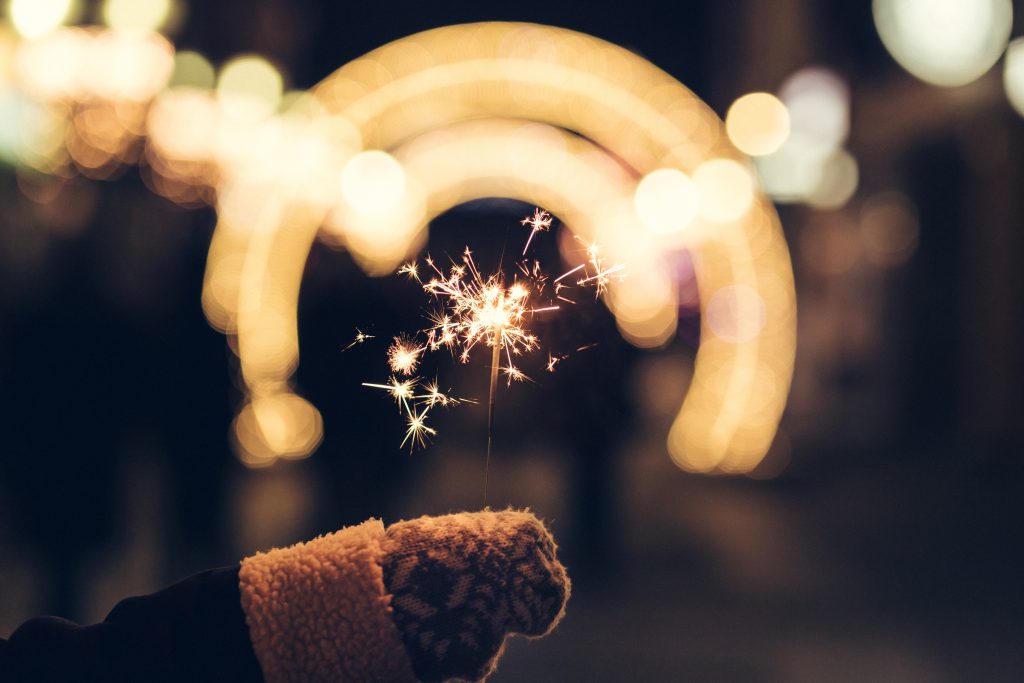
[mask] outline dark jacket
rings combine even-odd
[[[57,617],[41,617],[25,622],[6,641],[0,638],[0,683],[40,683],[78,681],[111,683],[181,681],[188,683],[217,682],[262,683],[263,678],[250,641],[243,611],[240,604],[238,566],[205,571],[151,595],[128,598],[117,604],[103,622],[85,627]]]

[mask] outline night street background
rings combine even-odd
[[[748,91],[776,91],[791,73],[810,64],[829,68],[845,80],[851,97],[849,149],[860,167],[856,193],[842,207],[823,209],[796,202],[777,207],[793,260],[799,316],[796,372],[779,435],[764,462],[748,476],[684,473],[667,456],[664,437],[686,391],[699,332],[692,308],[665,349],[636,350],[620,338],[610,312],[587,296],[550,335],[571,345],[598,344],[531,382],[500,387],[487,503],[530,508],[550,523],[575,585],[565,621],[548,639],[513,642],[492,681],[1012,681],[1024,672],[1024,359],[1024,120],[1001,95],[1001,65],[970,85],[948,90],[916,80],[892,59],[879,38],[868,2],[815,3],[807,0],[601,4],[325,2],[310,0],[193,0],[173,43],[220,63],[241,52],[262,54],[283,70],[289,88],[309,88],[349,61],[380,45],[427,28],[483,20],[530,21],[580,30],[634,51],[681,81],[723,117],[733,100]],[[237,358],[199,306],[205,261],[216,218],[212,208],[184,208],[152,193],[132,166],[111,181],[73,179],[48,203],[28,197],[13,165],[1,165],[0,190],[0,637],[38,613],[96,622],[122,597],[154,590],[195,572],[377,516],[386,521],[482,506],[486,400],[439,415],[435,443],[412,454],[399,446],[404,427],[389,398],[360,385],[385,378],[384,344],[342,351],[357,327],[382,339],[421,325],[423,292],[401,277],[368,278],[345,251],[317,243],[307,262],[299,304],[300,356],[295,385],[324,415],[324,442],[311,457],[260,469],[245,468],[232,450],[229,427],[242,399]],[[469,243],[484,264],[521,245],[518,221],[534,207],[498,198],[457,207],[433,221],[427,251],[457,254]],[[874,197],[893,192],[909,198],[918,221],[915,243],[899,262],[879,264],[850,232]],[[451,384],[461,396],[486,397],[486,358],[448,366]],[[538,252],[558,260],[557,235],[538,235]],[[1024,5],[1016,1],[1013,37],[1024,35]]]

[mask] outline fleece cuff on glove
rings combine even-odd
[[[394,624],[380,566],[385,529],[380,520],[373,520],[297,545],[256,555],[243,561],[239,574],[242,604],[253,646],[267,683],[299,681],[320,682],[386,681],[399,683],[416,681],[399,632]]]

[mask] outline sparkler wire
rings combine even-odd
[[[496,329],[494,333],[489,387],[487,441],[487,446],[485,462],[484,485],[483,495],[485,507],[487,503],[487,496],[489,472],[489,464],[492,448],[495,404],[501,345],[500,329]]]

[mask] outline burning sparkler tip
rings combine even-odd
[[[410,449],[424,445],[428,436],[436,435],[436,430],[426,424],[426,415],[435,406],[450,406],[475,400],[456,398],[442,391],[436,378],[431,383],[414,376],[425,353],[447,347],[460,362],[468,364],[473,348],[488,347],[492,352],[490,404],[492,410],[499,368],[510,386],[513,381],[534,381],[513,364],[513,359],[539,348],[542,341],[526,326],[535,313],[559,311],[558,300],[575,303],[561,292],[573,286],[562,281],[577,273],[573,281],[578,286],[592,286],[598,297],[604,292],[613,275],[623,270],[621,263],[607,268],[600,257],[600,246],[586,243],[587,260],[551,281],[538,260],[523,259],[516,264],[516,271],[510,284],[501,270],[486,276],[480,272],[470,248],[466,246],[460,259],[449,258],[450,266],[446,269],[440,268],[429,254],[423,260],[427,275],[421,273],[416,260],[399,267],[398,272],[416,280],[438,304],[439,309],[427,316],[431,324],[414,337],[396,336],[388,350],[388,361],[392,374],[388,384],[364,384],[389,392],[407,419],[407,430],[402,445],[410,443]],[[535,234],[550,229],[554,217],[539,207],[520,222],[531,229],[523,251],[524,258]],[[549,373],[567,356],[548,353],[546,368]],[[372,337],[357,330],[357,344]],[[502,352],[508,362],[503,367],[499,362]],[[493,412],[489,413],[488,430],[490,435]]]

